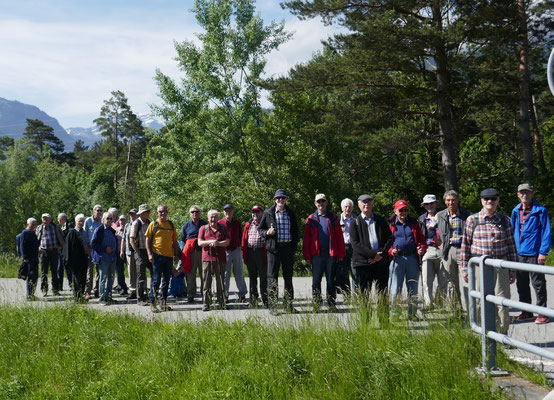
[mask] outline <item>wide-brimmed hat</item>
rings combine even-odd
[[[139,207],[137,215],[138,214],[142,214],[142,213],[150,211],[150,207],[145,203],[146,204],[141,204]]]

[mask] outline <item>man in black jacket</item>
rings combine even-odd
[[[366,193],[358,197],[358,203],[361,213],[350,225],[350,239],[353,250],[352,262],[358,273],[360,281],[360,288],[362,292],[369,292],[374,281],[376,282],[376,289],[380,292],[385,293],[388,285],[389,269],[389,262],[388,251],[393,241],[392,233],[385,219],[382,217],[373,213],[374,198]]]
[[[285,310],[291,313],[297,312],[291,303],[294,297],[294,293],[292,280],[293,276],[293,270],[294,254],[296,250],[299,237],[296,216],[293,210],[286,205],[288,197],[283,189],[278,189],[274,196],[275,205],[265,210],[258,229],[259,234],[265,239],[266,243],[268,267],[268,287],[269,307],[271,312],[275,313],[278,297],[278,281],[279,269],[282,264],[285,289],[284,304]]]

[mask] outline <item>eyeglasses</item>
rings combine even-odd
[[[286,197],[276,197],[277,200],[282,200],[286,199]]]
[[[158,210],[157,212],[161,214],[166,214],[169,212],[166,210]]]
[[[324,203],[328,200],[319,199],[321,200],[317,200],[317,203]]]
[[[104,210],[100,209],[95,209],[94,211],[98,212],[102,212]]]
[[[498,200],[498,197],[484,197],[483,199],[486,201],[490,201],[494,202]]]
[[[399,209],[401,210],[397,210],[402,213],[406,212],[407,214],[408,210],[409,209]]]
[[[195,210],[190,211],[191,214],[195,214],[199,213],[199,211]]]
[[[106,220],[111,221],[114,219],[111,217],[107,217]]]

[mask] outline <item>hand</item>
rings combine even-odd
[[[424,255],[426,251],[421,247],[420,246],[417,250],[417,252],[419,256],[423,256]]]
[[[400,251],[396,248],[393,248],[391,252],[391,255],[395,257],[398,256],[399,252]]]
[[[112,249],[109,245],[107,248],[106,246],[105,252],[109,254],[113,252],[113,247]]]
[[[468,273],[466,272],[462,272],[462,276],[466,284],[467,282],[468,284]]]
[[[434,240],[436,245],[440,248],[442,248],[442,242],[440,238],[441,237],[435,236],[434,235]]]
[[[382,254],[380,251],[371,261],[370,259],[370,264],[376,263],[382,260],[383,259]]]
[[[312,265],[311,258],[310,260],[306,260],[306,262],[310,267]]]
[[[119,256],[121,256],[119,257],[123,260],[125,260],[125,255],[123,251],[121,251]]]
[[[546,257],[545,255],[539,255],[537,259],[537,264],[541,265],[545,265]]]
[[[509,277],[510,281],[510,284],[513,284],[516,280],[516,272],[514,271],[510,271]]]
[[[149,254],[148,256],[148,260],[149,260],[151,264],[154,264],[154,258],[152,254]]]
[[[275,228],[271,227],[273,228],[270,228],[267,230],[266,235],[274,235],[276,232]]]

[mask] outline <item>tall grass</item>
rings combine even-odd
[[[478,378],[471,372],[480,361],[480,345],[476,336],[456,324],[437,324],[424,333],[398,326],[390,329],[379,329],[370,318],[359,318],[348,324],[306,322],[296,326],[280,326],[254,321],[229,323],[217,320],[210,320],[197,324],[183,322],[174,324],[142,320],[132,316],[97,312],[75,304],[58,307],[0,307],[0,398],[7,399],[249,399],[474,399],[501,398],[500,394],[492,392],[486,380]]]
[[[0,278],[16,278],[17,276],[19,267],[21,263],[21,258],[12,253],[0,252]]]

